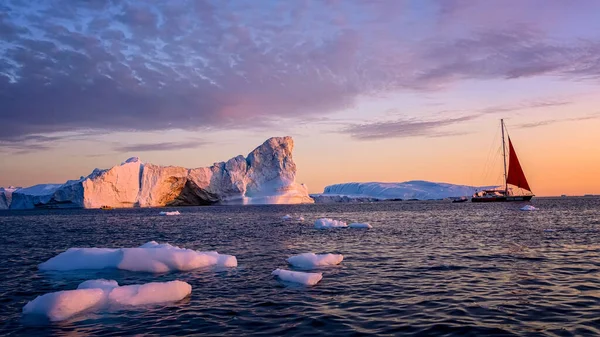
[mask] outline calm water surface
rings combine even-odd
[[[540,210],[522,213],[517,203],[485,204],[434,202],[398,202],[363,204],[178,208],[181,216],[159,217],[157,209],[136,209],[105,211],[71,210],[0,212],[0,334],[35,336],[40,335],[206,335],[237,336],[260,335],[321,336],[406,335],[481,336],[579,336],[600,334],[600,199],[586,198],[538,199],[532,202]],[[134,247],[151,240],[202,250],[213,250],[237,256],[239,267],[232,269],[153,274],[113,270],[65,272],[40,272],[36,265],[71,247]],[[37,296],[48,292],[75,289],[80,282],[95,278],[115,279],[120,285],[181,279],[193,286],[191,298],[172,304],[84,315],[58,323],[41,322],[21,315],[22,306]],[[276,268],[287,268],[285,258],[307,251],[319,253],[341,253],[346,257],[341,265],[323,270],[324,279],[313,288],[282,283],[269,274]],[[369,222],[375,227],[370,230],[343,229],[314,230],[311,223],[319,217]],[[305,223],[281,221],[284,214],[305,216]]]

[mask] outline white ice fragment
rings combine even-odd
[[[162,282],[156,282],[138,285],[118,286],[117,281],[101,279],[97,280],[89,280],[81,283],[76,290],[59,291],[39,296],[25,305],[23,309],[23,314],[31,314],[44,316],[53,321],[59,321],[64,320],[84,312],[105,310],[111,306],[135,306],[179,301],[191,294],[191,287],[188,283],[180,281]]]
[[[531,205],[526,205],[522,207],[519,209],[522,211],[533,211],[538,209]]]
[[[202,252],[173,246],[167,243],[161,244],[152,241],[136,248],[121,248],[117,249],[103,248],[71,248],[39,265],[39,270],[56,270],[60,271],[84,269],[96,269],[113,268],[132,271],[161,273],[172,271],[187,271],[205,267],[237,267],[237,260],[235,256],[222,254],[215,252]]]
[[[305,218],[301,216],[295,219],[298,221],[304,221],[305,219]]]
[[[77,289],[98,289],[109,290],[120,286],[118,284],[115,280],[97,279],[95,280],[88,280],[83,282],[78,285]]]
[[[324,254],[306,253],[301,254],[297,255],[288,258],[287,262],[292,265],[299,268],[306,269],[312,269],[318,267],[325,266],[329,266],[336,265],[342,262],[344,256],[340,254]]]
[[[179,301],[191,294],[191,285],[182,281],[176,280],[169,282],[155,282],[138,285],[130,285],[117,287],[110,291],[108,299],[111,304],[118,304],[122,305],[135,306]]]
[[[96,289],[83,289],[62,291],[45,294],[37,297],[25,305],[23,309],[23,314],[43,315],[52,321],[60,321],[81,313],[95,306],[103,304],[106,295],[102,289],[94,288]]]
[[[272,272],[272,275],[278,276],[281,280],[291,282],[298,283],[311,286],[317,284],[322,278],[322,273],[310,273],[293,271],[277,269]]]
[[[370,224],[366,223],[352,223],[348,225],[351,228],[365,229],[369,229],[373,227]]]
[[[340,228],[345,228],[348,226],[345,222],[328,218],[320,218],[315,221],[314,226],[317,229]]]
[[[159,215],[168,216],[180,215],[180,212],[178,211],[161,211],[159,214]]]
[[[292,218],[293,217],[288,214],[287,214],[281,218],[283,219],[281,220],[291,220]]]

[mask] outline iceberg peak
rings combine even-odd
[[[123,165],[129,163],[135,163],[140,162],[140,161],[139,157],[133,157],[129,158],[120,164]]]

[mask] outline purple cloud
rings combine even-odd
[[[115,131],[150,131],[170,129],[241,128],[262,127],[275,119],[303,119],[316,118],[352,106],[358,97],[397,91],[435,91],[462,79],[508,79],[538,76],[554,76],[568,80],[596,80],[600,74],[600,40],[577,38],[577,32],[555,32],[539,15],[559,15],[571,3],[551,2],[538,7],[509,2],[487,1],[475,4],[463,1],[351,1],[229,2],[202,0],[194,1],[39,1],[34,4],[12,0],[2,5],[0,17],[0,107],[1,140],[13,140],[29,135],[89,129]],[[597,2],[580,1],[572,9],[582,14],[576,26],[583,31],[599,29],[597,20],[582,15],[596,8]],[[488,26],[476,21],[495,15]],[[501,25],[509,17],[515,24]]]

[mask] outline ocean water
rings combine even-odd
[[[537,198],[531,203],[539,209],[532,212],[519,211],[520,203],[483,204],[436,202],[386,202],[382,203],[279,206],[202,207],[178,208],[180,216],[158,216],[160,209],[92,210],[63,210],[0,212],[0,335],[107,336],[143,335],[300,336],[436,335],[441,336],[571,336],[600,335],[600,198]],[[237,256],[239,267],[220,271],[209,269],[161,274],[140,273],[116,270],[61,272],[41,272],[36,265],[71,247],[135,247],[152,240],[200,250],[212,250]],[[21,315],[22,308],[27,302],[44,293],[75,288],[82,281],[96,278],[115,279],[120,285],[179,279],[190,283],[193,288],[191,297],[177,303],[81,315],[65,321],[53,323]],[[289,268],[284,260],[291,255],[309,251],[320,253],[341,253],[346,257],[340,266],[323,269],[324,279],[313,288],[283,283],[270,275],[275,268]],[[311,225],[319,217],[372,223],[371,230],[348,229],[316,230]],[[306,217],[306,222],[280,220],[286,214]]]

